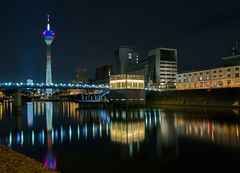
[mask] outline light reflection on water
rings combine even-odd
[[[39,150],[45,153],[42,158],[37,157],[33,151],[30,155],[52,169],[59,169],[57,155],[62,152],[59,148],[67,145],[81,147],[83,142],[89,142],[95,144],[120,147],[120,154],[118,157],[124,159],[128,158],[133,159],[139,155],[144,150],[152,150],[154,147],[154,152],[158,159],[162,159],[169,156],[175,160],[179,160],[179,138],[190,139],[226,148],[230,148],[239,152],[240,146],[240,142],[239,131],[240,125],[238,117],[234,117],[230,109],[229,115],[234,121],[223,120],[219,121],[217,116],[211,117],[207,114],[195,118],[194,115],[190,117],[188,113],[179,112],[174,110],[154,109],[118,109],[114,110],[92,109],[79,109],[78,103],[68,102],[60,102],[56,103],[48,102],[27,102],[24,111],[19,115],[13,114],[12,109],[12,103],[0,103],[0,143],[7,145],[11,148],[18,150],[21,152],[29,154],[29,150],[41,147],[46,149]],[[103,143],[107,141],[111,143]]]

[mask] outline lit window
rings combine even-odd
[[[227,84],[228,86],[231,85],[231,80],[227,80]]]

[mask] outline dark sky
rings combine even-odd
[[[235,44],[235,40],[240,38],[240,0],[203,0],[199,1],[195,0],[169,0],[165,1],[159,0],[74,0],[0,0],[0,7],[1,32],[0,51],[1,66],[0,71],[0,81],[24,81],[28,78],[32,78],[34,81],[45,82],[46,46],[40,34],[42,30],[46,28],[46,13],[52,14],[52,28],[56,33],[56,38],[52,46],[52,60],[53,82],[67,82],[75,79],[75,72],[77,67],[84,67],[88,68],[92,79],[94,76],[95,68],[104,64],[113,63],[114,54],[114,50],[122,45],[126,45],[135,46],[141,57],[146,56],[149,49],[160,47],[168,47],[178,49],[179,57],[179,71],[198,69],[204,69],[210,67],[221,65],[221,57],[229,55],[231,48]]]

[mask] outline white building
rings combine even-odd
[[[236,66],[223,67],[205,70],[183,73],[177,75],[177,80],[176,89],[178,90],[199,89],[222,88],[228,88],[239,87],[240,75],[240,64]]]
[[[152,85],[161,89],[175,88],[176,84],[177,66],[177,51],[176,49],[164,48],[155,48],[157,49],[150,50],[148,53],[148,70],[149,68],[148,74],[148,78],[151,82],[152,80]]]

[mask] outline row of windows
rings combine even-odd
[[[160,70],[160,72],[176,72],[178,70]]]
[[[208,76],[205,78],[201,77],[193,79],[188,79],[189,81],[193,80],[197,81],[195,80],[204,80],[204,79],[208,80],[211,78]],[[234,74],[236,75],[227,74],[227,78],[235,77],[236,78],[240,77],[240,74],[238,73]],[[221,78],[225,76],[221,75],[216,76],[218,75],[213,75],[212,79],[213,78],[216,78],[218,77]],[[185,82],[188,80],[184,79],[182,80]],[[177,80],[181,82],[181,79]]]
[[[174,74],[168,74],[160,73],[160,76],[177,76]]]
[[[125,82],[121,82],[123,83],[117,83],[113,84],[115,83],[111,84],[111,85],[113,89],[114,89],[127,88],[125,87],[130,88],[143,88],[144,86],[144,84],[142,83],[127,83],[127,86]]]
[[[238,77],[239,77],[239,73],[237,73],[233,76]],[[227,77],[232,77],[232,74],[227,74]],[[219,76],[218,74],[219,77],[223,77],[223,75],[221,73]],[[217,75],[213,75],[213,78],[216,78],[217,77]],[[181,78],[181,75],[178,75],[178,78]],[[187,75],[190,76],[191,76],[191,74]],[[184,77],[187,77],[185,74]],[[198,77],[201,78],[203,77]],[[209,78],[208,76],[207,78]]]
[[[160,80],[164,81],[170,79],[168,80],[172,79],[170,80],[176,80],[176,78],[166,77],[164,78],[160,78]]]
[[[177,62],[173,61],[174,62],[170,62],[160,61],[160,64],[164,64],[177,65]]]
[[[171,65],[162,65],[161,63],[160,68],[176,68],[178,66],[173,64]]]
[[[239,87],[240,83],[240,80],[238,79],[230,79],[226,80],[221,80],[205,81],[191,83],[181,84],[177,84],[177,89],[190,89],[207,88],[217,88],[222,87],[220,88],[229,87]]]
[[[205,72],[201,72],[198,74],[203,75],[203,73],[208,74],[211,72],[207,71]],[[227,72],[232,72],[233,70],[234,69],[229,68],[228,67]],[[234,70],[234,71],[239,71],[240,69],[239,67],[235,67]],[[189,76],[193,76],[191,75],[197,76],[197,73],[192,73],[194,74],[188,74],[188,77]],[[219,69],[218,72],[221,73],[223,72],[223,69]],[[213,70],[213,73],[217,73],[217,70]],[[182,75],[185,77],[187,76],[187,74]],[[180,77],[181,77],[181,75],[177,76]]]

